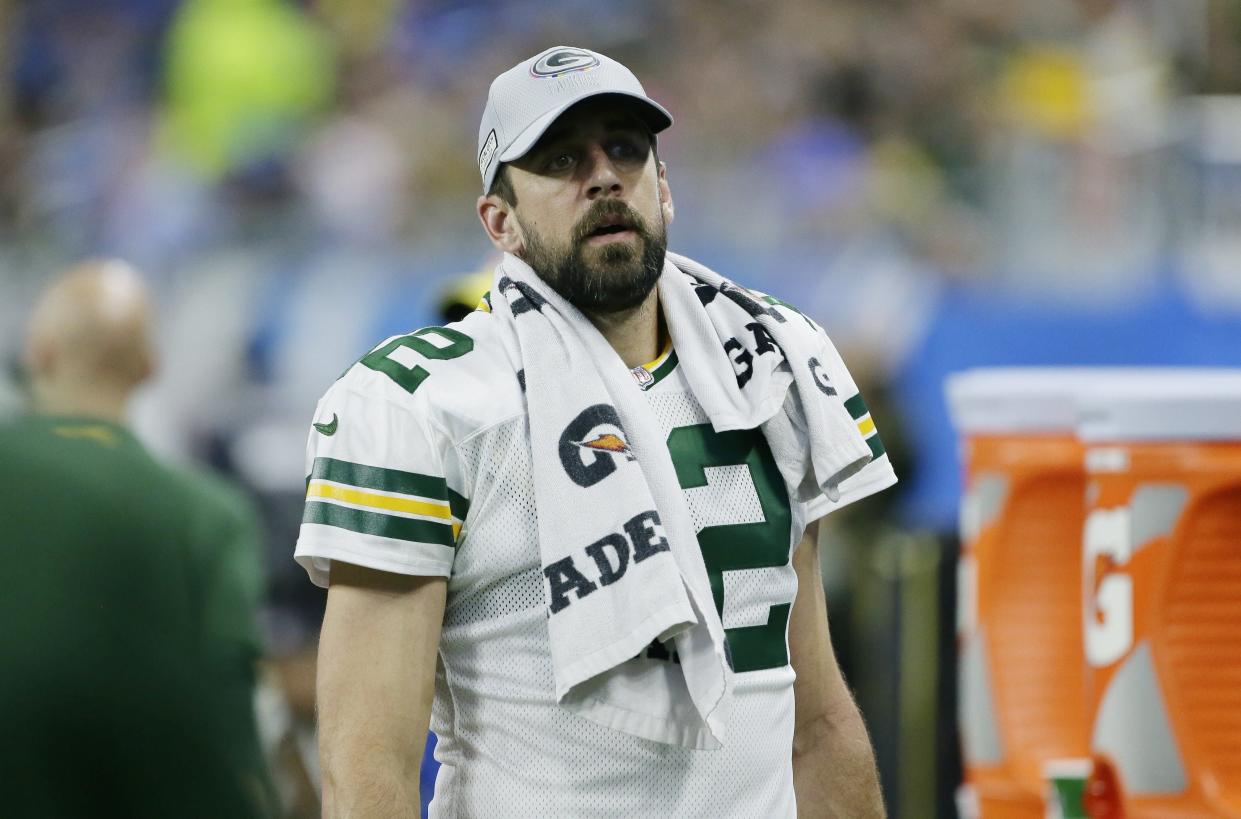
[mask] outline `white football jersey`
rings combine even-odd
[[[295,557],[317,584],[326,586],[332,560],[339,560],[397,573],[448,577],[431,728],[440,737],[435,756],[441,764],[430,813],[434,817],[795,817],[791,754],[794,721],[793,672],[788,659],[787,622],[798,586],[790,557],[808,522],[896,481],[854,382],[838,359],[828,370],[876,455],[875,460],[842,485],[842,499],[795,504],[759,431],[715,433],[689,388],[673,350],[635,373],[634,390],[642,390],[663,427],[695,526],[736,671],[733,706],[723,749],[697,750],[653,742],[601,726],[556,705],[523,382],[516,342],[482,309],[458,323],[387,340],[341,377],[319,403],[308,447],[309,493]],[[675,662],[656,642],[647,654]]]

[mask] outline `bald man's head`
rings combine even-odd
[[[145,288],[138,273],[121,261],[91,261],[71,268],[49,286],[35,306],[30,322],[24,359],[40,410],[62,414],[115,415],[118,419],[131,392],[153,372],[149,305]]]

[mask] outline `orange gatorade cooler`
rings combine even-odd
[[[1084,799],[1089,816],[1161,819],[1188,817],[1241,817],[1241,371],[1167,371],[1098,384],[1082,396],[1080,434],[1085,446],[1086,506],[1081,572],[1084,598],[1083,638],[1090,749],[1095,764]]]
[[[1087,369],[1027,369],[972,370],[949,378],[947,390],[952,417],[961,437],[965,475],[962,505],[958,611],[960,724],[966,779],[959,798],[962,815],[992,819],[1042,819],[1049,814],[1046,797],[1050,761],[1086,759],[1089,747],[1082,658],[1081,547],[1086,479],[1083,467],[1084,449],[1075,436],[1077,395],[1102,374]]]

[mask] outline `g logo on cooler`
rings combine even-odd
[[[531,68],[532,75],[538,77],[556,77],[570,72],[586,70],[600,64],[598,57],[591,53],[582,49],[572,48],[561,48],[552,50],[539,57]]]
[[[1104,667],[1120,660],[1132,648],[1134,639],[1134,600],[1133,577],[1126,569],[1133,552],[1131,514],[1127,507],[1094,510],[1086,520],[1083,539],[1084,621],[1084,647],[1087,660],[1093,667]]]

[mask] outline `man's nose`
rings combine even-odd
[[[614,164],[612,159],[602,145],[597,144],[590,147],[587,153],[588,175],[588,198],[594,199],[606,196],[614,196],[620,194],[623,189],[622,179]]]

